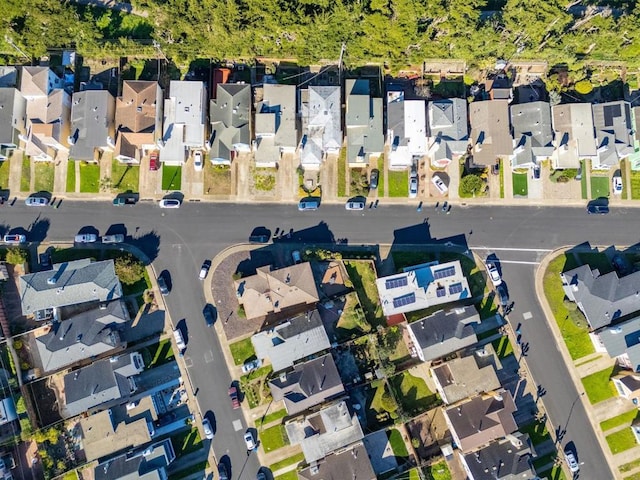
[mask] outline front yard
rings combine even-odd
[[[261,193],[270,192],[274,190],[276,185],[276,176],[277,170],[274,168],[263,168],[251,167],[251,173],[253,181],[253,187],[256,192]]]
[[[261,405],[269,403],[272,399],[269,387],[268,386],[268,379],[273,370],[270,365],[258,369],[240,378],[240,389],[247,401],[250,409]]]
[[[204,190],[207,195],[229,195],[232,193],[231,174],[231,167],[222,165],[220,166],[215,166],[208,162],[206,162],[204,170]]]
[[[344,265],[357,293],[367,321],[374,327],[385,325],[385,321],[382,308],[379,302],[379,296],[375,282],[376,278],[375,266],[372,261],[345,261]]]
[[[615,417],[610,418],[600,423],[600,426],[603,431],[609,430],[621,425],[627,424],[630,426],[634,419],[640,416],[638,409],[634,409],[629,411]]]
[[[614,372],[614,367],[611,367],[587,376],[581,379],[583,386],[591,404],[595,404],[617,395],[614,386],[610,379]]]
[[[503,359],[510,355],[514,353],[513,348],[510,342],[509,337],[505,335],[499,339],[492,342],[492,345],[499,359]]]
[[[513,195],[521,197],[527,197],[528,193],[528,174],[516,173],[512,173],[513,191]]]
[[[603,197],[609,197],[609,176],[599,176],[591,175],[591,198],[595,199]]]
[[[162,189],[167,191],[170,190],[181,190],[181,184],[182,170],[181,166],[176,166],[162,165]]]
[[[409,415],[414,416],[431,409],[439,405],[441,401],[437,394],[430,391],[425,381],[421,378],[417,377],[406,371],[405,371],[389,379],[391,384],[404,412]]]
[[[10,162],[7,160],[3,161],[0,161],[0,188],[4,189],[8,189],[9,178],[10,166]]]
[[[52,192],[54,187],[55,165],[50,162],[36,162],[34,166],[35,167],[34,190],[38,192],[43,191]]]
[[[21,170],[20,187],[20,191],[25,192],[30,192],[31,170],[31,165],[30,167],[31,162],[30,158],[25,155],[22,160]]]
[[[236,342],[229,345],[230,350],[232,355],[234,359],[235,365],[241,365],[251,359],[255,358],[256,355],[250,337]]]
[[[142,350],[143,359],[147,368],[152,368],[169,362],[174,359],[174,353],[172,348],[171,339],[165,339],[157,343],[147,347]]]
[[[408,171],[396,171],[390,170],[388,173],[388,197],[408,197]]]
[[[123,164],[116,160],[112,160],[112,171],[111,175],[112,185],[112,189],[117,192],[139,192],[139,177],[140,167],[136,165],[129,165]]]
[[[177,458],[178,457],[200,450],[203,446],[201,437],[197,428],[194,428],[178,434],[171,437],[173,447],[174,447]]]
[[[630,174],[631,195],[630,196],[632,200],[636,200],[640,199],[640,171],[636,171],[632,170]]]
[[[260,431],[259,436],[261,445],[266,453],[279,449],[289,444],[284,425],[277,425],[270,428]]]
[[[99,193],[100,189],[100,167],[98,164],[82,162],[80,164],[80,193]]]
[[[624,429],[607,436],[606,437],[607,444],[608,444],[611,451],[614,455],[635,447],[638,445],[635,437],[631,429],[632,428],[624,428]]]

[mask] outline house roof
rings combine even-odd
[[[212,129],[210,158],[221,159],[231,161],[231,156],[237,145],[249,146],[251,142],[250,135],[251,107],[251,89],[249,85],[243,84],[217,84],[217,99],[210,101],[210,116]]]
[[[365,79],[346,79],[346,89],[347,94],[346,105],[347,149],[347,159],[349,163],[357,162],[359,157],[365,157],[363,162],[369,154],[382,152],[384,148],[384,139],[382,126],[383,107],[381,98],[371,98],[369,80]]]
[[[468,139],[468,125],[467,104],[466,100],[458,98],[434,100],[428,103],[428,115],[429,137],[439,137],[445,140],[459,141]]]
[[[300,444],[307,463],[319,460],[336,450],[347,446],[362,439],[364,435],[356,414],[351,412],[346,402],[342,401],[323,408],[319,411],[302,418],[289,422],[284,426],[291,444]]]
[[[597,153],[591,104],[587,103],[572,103],[552,106],[552,121],[555,134],[555,151],[553,157],[556,168],[579,168],[581,159],[594,157]]]
[[[626,370],[612,377],[615,381],[616,380],[626,387],[629,391],[630,395],[634,395],[640,392],[640,377],[637,375],[627,370]]]
[[[50,94],[54,89],[59,89],[63,87],[63,80],[55,74],[49,67],[33,66],[23,66],[21,70],[20,91],[25,97],[46,96]]]
[[[35,339],[43,370],[49,372],[91,357],[99,355],[121,346],[121,340],[118,328],[129,319],[124,302],[117,300],[108,303],[105,308],[94,308],[81,313],[61,322],[54,322],[49,332]]]
[[[162,90],[157,82],[153,81],[142,81],[124,80],[122,90],[122,95],[116,99],[115,110],[115,125],[117,130],[125,132],[139,133],[144,132],[151,133],[155,130],[158,112],[156,112],[162,101]]]
[[[343,138],[341,123],[341,95],[339,86],[312,86],[307,89],[300,91],[301,97],[301,109],[303,133],[306,138],[301,153],[301,161],[303,165],[319,165],[322,160],[322,155],[328,150],[337,150],[342,146]]]
[[[69,418],[89,410],[106,402],[126,397],[135,390],[135,384],[130,378],[140,373],[145,367],[140,353],[134,352],[127,355],[123,355],[97,361],[87,366],[66,374],[63,379],[64,385],[64,405],[61,409],[61,413],[64,418]]]
[[[132,452],[129,452],[104,461],[96,466],[94,470],[94,480],[132,480],[136,479],[149,480],[163,480],[167,478],[166,468],[175,458],[175,454],[170,437],[149,447]]]
[[[479,448],[516,431],[517,427],[513,415],[516,409],[512,396],[507,390],[501,390],[495,394],[482,397],[477,396],[464,403],[449,407],[444,412],[452,429],[459,441],[457,446],[465,453]]]
[[[108,145],[108,136],[114,141],[114,123],[115,101],[112,95],[107,90],[86,90],[74,93],[72,101],[70,136],[70,157],[79,160],[93,160],[95,148]]]
[[[301,480],[343,480],[347,479],[366,480],[374,480],[377,478],[374,472],[367,452],[362,442],[359,442],[349,447],[330,454],[310,466],[298,471],[298,478]]]
[[[480,368],[477,362],[475,356],[469,356],[452,360],[436,367],[431,368],[432,375],[436,381],[436,385],[443,400],[446,404],[452,404],[458,401],[481,393],[485,393],[500,388],[500,383],[498,379],[493,365],[490,364]]]
[[[565,293],[570,300],[576,302],[594,331],[609,324],[613,321],[640,310],[638,299],[640,295],[640,271],[632,273],[621,278],[613,271],[601,276],[597,268],[592,270],[588,265],[583,265],[574,269],[561,274]]]
[[[606,349],[608,354],[611,358],[615,358],[621,355],[626,355],[635,373],[640,371],[640,316],[624,322],[604,328],[598,334],[599,338]]]
[[[0,68],[0,88],[9,87],[16,87],[18,84],[17,80],[18,71],[18,67],[12,66],[2,65]]]
[[[330,342],[323,325],[317,309],[290,319],[283,323],[267,330],[256,334],[251,338],[257,357],[261,359],[269,359],[275,372],[290,367],[296,361],[330,348]]]
[[[234,283],[239,302],[244,308],[246,317],[250,319],[264,316],[273,313],[278,313],[292,307],[307,305],[312,306],[319,301],[319,297],[310,262],[305,262],[300,264],[290,266],[276,270],[271,270],[268,266],[257,269],[255,275],[237,280]]]
[[[421,320],[409,324],[410,331],[422,350],[425,361],[434,360],[472,345],[477,342],[474,326],[480,323],[480,317],[474,306],[447,311],[441,310]]]
[[[124,132],[118,132],[115,148],[115,153],[116,157],[121,157],[128,158],[140,161],[143,155],[143,148],[147,145],[155,145],[155,137],[153,132],[140,133]]]
[[[494,442],[476,452],[463,455],[463,459],[471,476],[475,480],[513,480],[534,479],[538,478],[532,466],[532,458],[535,454],[529,445],[530,441],[527,435],[518,432],[504,440]]]
[[[410,166],[414,155],[422,156],[427,153],[426,136],[426,104],[424,100],[406,100],[403,91],[388,91],[387,96],[387,112],[388,126],[387,133],[391,144],[390,161],[392,165]]]
[[[92,262],[88,259],[80,260],[53,265],[53,270],[38,272],[21,276],[19,281],[22,309],[23,314],[28,315],[42,309],[78,304],[91,301],[102,302],[113,300],[122,297],[122,289],[118,278],[115,273],[113,260],[108,260],[97,262]]]
[[[379,278],[375,280],[384,314],[388,316],[422,309],[471,297],[471,293],[459,261],[454,261],[441,264],[434,262],[408,267],[401,273]]]
[[[512,158],[513,166],[531,165],[538,159],[550,157],[553,152],[550,104],[546,102],[538,101],[514,105],[511,106],[511,122],[513,127],[514,149]]]
[[[508,105],[508,100],[490,100],[488,101],[475,101],[470,104],[469,109],[471,128],[470,142],[473,146],[473,160],[476,165],[493,165],[498,157],[507,157],[513,153],[512,139],[510,129]]]
[[[204,146],[206,88],[203,82],[191,81],[182,81],[172,80],[170,84],[170,97],[165,100],[164,111],[164,123],[163,140],[165,144],[161,158],[165,158],[169,161],[176,161],[183,162],[185,158],[185,147],[192,147],[198,148]]]
[[[26,101],[17,89],[12,88],[0,88],[0,144],[18,144],[17,133],[25,133],[26,119]]]
[[[298,143],[298,134],[296,124],[296,87],[293,85],[263,84],[263,101],[257,105],[255,119],[255,132],[258,139],[255,155],[256,163],[273,163],[279,161],[281,148],[296,148]]]
[[[597,104],[592,104],[594,125],[596,132],[599,164],[603,166],[615,166],[622,159],[634,152],[634,142],[631,133],[633,129],[631,123],[631,110],[630,103],[621,100],[619,101]]]
[[[317,358],[295,366],[292,372],[284,373],[270,381],[269,385],[274,401],[284,400],[285,407],[289,415],[296,414],[323,402],[344,392],[344,387],[334,361],[330,353]]]

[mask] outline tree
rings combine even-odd
[[[460,195],[464,197],[470,197],[479,194],[482,190],[484,186],[483,182],[480,176],[474,174],[470,174],[463,177],[460,182]]]
[[[131,254],[126,254],[126,255],[116,258],[115,263],[115,272],[121,282],[128,285],[132,285],[144,278],[145,266]]]
[[[7,252],[6,257],[6,261],[11,264],[16,265],[24,264],[28,258],[28,253],[26,250],[18,248],[10,248]]]

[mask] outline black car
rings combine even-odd
[[[606,205],[589,205],[587,208],[587,213],[590,214],[599,214],[603,215],[609,213],[609,207]]]
[[[221,462],[221,463],[218,464],[218,470],[219,480],[229,480],[228,472],[227,468],[225,464]]]
[[[212,327],[214,325],[216,318],[216,312],[214,307],[210,304],[206,304],[203,310],[203,314],[206,324],[208,327]]]
[[[160,275],[157,279],[158,289],[159,287],[160,293],[164,296],[165,296],[169,294],[169,290],[165,279],[164,276]]]
[[[379,170],[374,168],[371,172],[369,182],[369,188],[372,189],[377,189],[378,185],[379,177]]]
[[[504,283],[496,287],[496,290],[500,304],[502,307],[506,307],[508,305],[509,301],[509,296],[506,288],[504,284]]]
[[[52,268],[51,255],[50,253],[46,252],[39,254],[39,260],[40,266],[43,271],[49,270]]]

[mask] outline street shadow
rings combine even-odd
[[[305,229],[295,231],[292,229],[288,231],[279,231],[280,235],[276,237],[276,233],[274,233],[273,243],[285,242],[302,243],[314,245],[320,244],[327,245],[332,245],[336,243],[336,240],[333,233],[326,222],[322,221],[319,224]]]
[[[118,224],[113,224],[109,226],[105,232],[105,235],[110,235],[121,234],[125,236],[126,238],[127,232],[127,227],[122,223]]]
[[[50,226],[50,220],[47,218],[38,218],[31,225],[28,232],[27,237],[28,240],[33,243],[40,243],[46,240]]]
[[[97,228],[93,226],[84,226],[76,233],[79,235],[92,234],[96,234],[94,235],[99,236],[99,232]]]
[[[142,252],[147,258],[143,259],[146,265],[153,262],[158,257],[160,246],[160,236],[154,231],[152,231],[139,236],[134,237],[128,242]]]

